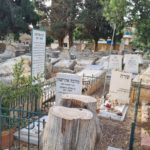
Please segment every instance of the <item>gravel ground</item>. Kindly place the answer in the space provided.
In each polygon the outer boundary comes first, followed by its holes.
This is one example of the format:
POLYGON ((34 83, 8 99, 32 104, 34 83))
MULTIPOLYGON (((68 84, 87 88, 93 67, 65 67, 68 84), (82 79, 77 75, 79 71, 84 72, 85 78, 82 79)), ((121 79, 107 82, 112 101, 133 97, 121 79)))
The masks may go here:
MULTIPOLYGON (((129 150, 130 137, 131 127, 132 122, 134 117, 134 105, 132 104, 130 104, 129 107, 125 120, 122 122, 115 121, 107 119, 100 117, 100 125, 102 130, 102 134, 101 141, 99 144, 97 149, 95 150, 107 150, 108 146, 110 146, 118 148, 125 150, 129 150)), ((135 132, 135 137, 134 150, 141 150, 140 145, 141 123, 141 110, 139 107, 138 113, 137 124, 135 132)), ((92 96, 97 97, 101 97, 101 96, 103 92, 103 88, 101 88, 92 96)), ((110 86, 106 85, 106 91, 108 91, 109 87, 110 86)))
MULTIPOLYGON (((107 150, 108 146, 110 146, 118 148, 122 148, 124 150, 128 150, 129 148, 130 135, 131 129, 131 124, 133 119, 134 113, 134 107, 135 106, 131 105, 128 110, 127 117, 126 115, 125 121, 122 122, 114 121, 108 119, 100 118, 100 122, 102 129, 102 136, 101 141, 99 145, 99 150, 107 150)), ((134 149, 136 150, 140 150, 140 133, 141 129, 139 123, 140 125, 140 121, 137 125, 137 127, 135 133, 135 140, 134 149)), ((140 113, 139 114, 140 116, 140 113)))

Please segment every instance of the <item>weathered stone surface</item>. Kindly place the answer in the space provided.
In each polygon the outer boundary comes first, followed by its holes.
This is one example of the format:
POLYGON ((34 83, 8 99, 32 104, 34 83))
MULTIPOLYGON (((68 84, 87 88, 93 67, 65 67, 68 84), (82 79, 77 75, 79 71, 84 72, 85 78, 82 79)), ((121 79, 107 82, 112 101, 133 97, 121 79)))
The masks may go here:
POLYGON ((6 82, 10 82, 13 78, 13 68, 15 64, 21 61, 22 58, 23 62, 24 72, 23 74, 26 76, 30 75, 31 59, 31 58, 32 57, 28 56, 23 55, 23 56, 10 59, 5 62, 0 64, 0 80, 3 81, 4 79, 4 83, 6 80, 6 82))
POLYGON ((96 133, 93 115, 89 110, 84 109, 72 108, 68 108, 60 106, 55 106, 50 109, 49 114, 49 119, 44 130, 43 139, 43 150, 94 150, 96 139, 96 133))
POLYGON ((92 71, 91 67, 90 69, 86 68, 88 69, 85 69, 77 73, 77 75, 81 76, 83 81, 83 85, 84 93, 88 95, 90 95, 97 91, 99 88, 103 86, 106 72, 102 70, 98 70, 94 69, 92 71))
POLYGON ((68 69, 73 70, 76 63, 74 60, 61 60, 53 66, 53 71, 54 73, 61 72, 61 70, 66 69, 68 69))
POLYGON ((3 60, 4 60, 15 57, 15 54, 16 50, 14 46, 10 45, 6 45, 6 49, 5 49, 4 53, 0 54, 0 58, 3 60))

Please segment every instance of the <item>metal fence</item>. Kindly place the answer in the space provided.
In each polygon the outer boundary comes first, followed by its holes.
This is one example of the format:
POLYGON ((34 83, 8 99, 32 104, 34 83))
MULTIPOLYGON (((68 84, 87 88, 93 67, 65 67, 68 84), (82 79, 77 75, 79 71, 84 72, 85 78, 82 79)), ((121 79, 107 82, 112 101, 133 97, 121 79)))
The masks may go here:
POLYGON ((43 129, 44 129, 46 119, 42 116, 47 115, 41 112, 32 112, 24 111, 20 109, 11 109, 0 107, 0 149, 19 150, 26 150, 35 149, 40 150, 40 141, 43 129))
MULTIPOLYGON (((42 133, 43 130, 48 117, 47 115, 47 111, 49 107, 53 106, 55 99, 55 94, 56 80, 54 79, 40 85, 40 87, 41 91, 36 91, 40 89, 37 89, 30 86, 19 88, 6 89, 6 91, 0 92, 0 150, 6 149, 13 150, 40 150, 42 133), (9 105, 5 104, 4 106, 3 101, 8 100, 9 104, 9 105), (41 92, 40 97, 38 94, 41 92)), ((98 82, 101 78, 100 76, 99 78, 92 76, 93 77, 84 76, 83 81, 83 85, 87 87, 92 85, 98 82)))
POLYGON ((47 120, 47 115, 46 111, 43 111, 43 102, 44 104, 44 108, 47 107, 47 109, 53 105, 53 98, 55 94, 54 93, 55 82, 46 82, 48 83, 43 83, 39 85, 33 86, 26 86, 18 88, 4 88, 3 91, 0 91, 0 150, 6 149, 13 150, 26 150, 35 149, 40 150, 40 141, 46 120, 47 120))
POLYGON ((135 137, 135 133, 137 122, 138 108, 139 108, 140 100, 141 87, 142 79, 138 84, 134 92, 135 96, 134 99, 135 97, 135 101, 134 116, 133 121, 131 125, 130 142, 129 145, 129 150, 133 150, 134 148, 135 137))

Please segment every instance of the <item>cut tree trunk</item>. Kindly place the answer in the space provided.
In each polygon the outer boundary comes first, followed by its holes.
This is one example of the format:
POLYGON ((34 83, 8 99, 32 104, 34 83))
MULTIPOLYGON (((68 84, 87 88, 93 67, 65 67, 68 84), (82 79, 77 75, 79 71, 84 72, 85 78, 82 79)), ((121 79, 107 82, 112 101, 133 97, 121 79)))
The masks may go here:
POLYGON ((59 46, 62 50, 63 49, 64 39, 65 38, 59 38, 58 40, 59 46))
POLYGON ((98 51, 98 40, 95 40, 95 49, 93 50, 98 51))
POLYGON ((69 34, 69 47, 70 49, 73 45, 73 31, 70 31, 69 34))
POLYGON ((43 150, 93 150, 95 149, 96 135, 96 129, 94 121, 93 113, 91 111, 84 109, 73 108, 69 108, 61 106, 52 106, 54 107, 50 108, 48 118, 49 116, 48 121, 45 127, 43 137, 43 150))
POLYGON ((63 94, 61 100, 62 98, 60 105, 71 108, 82 108, 90 110, 93 114, 94 116, 94 120, 96 127, 96 144, 97 146, 100 142, 101 136, 102 136, 102 132, 100 128, 100 121, 98 117, 97 116, 96 110, 97 106, 97 100, 95 98, 88 96, 83 95, 67 94, 63 94))
POLYGON ((96 113, 96 109, 97 101, 95 98, 88 96, 83 95, 69 94, 63 94, 61 98, 62 99, 60 103, 61 107, 62 106, 68 107, 73 108, 71 107, 76 108, 82 108, 87 109, 91 111, 95 114, 96 113))

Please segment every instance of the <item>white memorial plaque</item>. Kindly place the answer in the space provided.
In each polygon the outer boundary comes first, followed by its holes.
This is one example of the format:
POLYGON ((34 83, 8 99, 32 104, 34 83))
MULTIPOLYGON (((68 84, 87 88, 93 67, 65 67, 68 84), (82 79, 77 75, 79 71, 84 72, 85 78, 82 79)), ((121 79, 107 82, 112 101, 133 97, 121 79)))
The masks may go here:
POLYGON ((139 64, 143 64, 143 59, 141 55, 137 54, 125 54, 124 57, 124 64, 127 63, 128 59, 130 59, 130 57, 136 57, 137 60, 139 64))
POLYGON ((123 59, 122 55, 110 55, 109 64, 109 69, 111 70, 115 70, 122 71, 122 57, 123 59))
POLYGON ((37 30, 33 30, 32 33, 32 78, 35 77, 41 76, 39 77, 41 77, 41 81, 44 81, 45 63, 45 55, 46 39, 46 32, 44 31, 37 30))
POLYGON ((126 56, 125 54, 124 60, 125 66, 124 71, 127 72, 137 74, 139 73, 139 65, 141 62, 140 57, 137 55, 127 54, 126 56))
POLYGON ((82 78, 79 76, 74 74, 64 73, 58 73, 56 79, 56 103, 59 103, 61 98, 61 95, 64 94, 82 94, 82 78))
POLYGON ((129 96, 130 98, 130 93, 131 83, 132 75, 130 73, 126 73, 117 71, 112 71, 112 74, 110 83, 110 87, 109 92, 111 96, 111 98, 118 101, 118 103, 123 104, 128 104, 130 99, 129 96))

